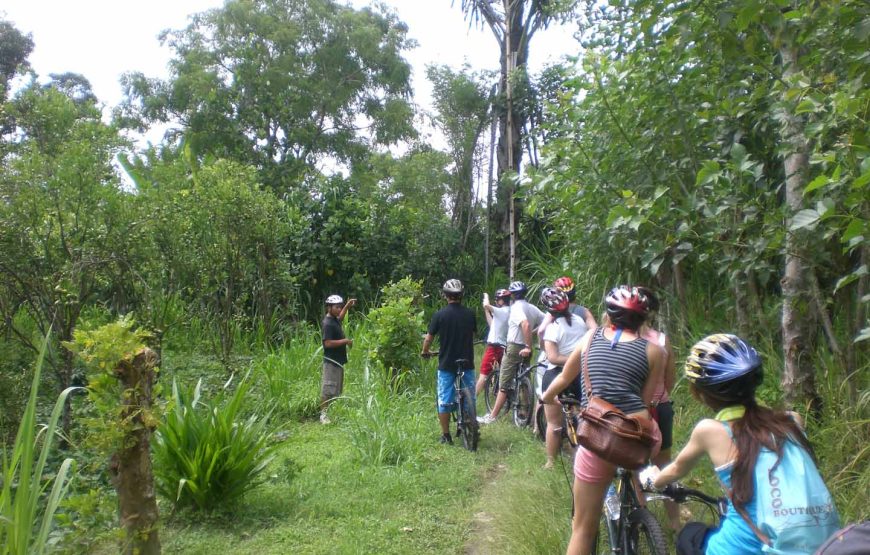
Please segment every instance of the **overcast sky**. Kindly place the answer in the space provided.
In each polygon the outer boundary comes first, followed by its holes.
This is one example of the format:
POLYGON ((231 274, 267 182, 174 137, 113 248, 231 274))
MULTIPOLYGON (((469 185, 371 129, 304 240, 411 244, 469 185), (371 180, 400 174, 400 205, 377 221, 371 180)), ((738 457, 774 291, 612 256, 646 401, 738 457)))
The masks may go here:
MULTIPOLYGON (((189 15, 223 5, 223 0, 86 0, 68 1, 46 0, 4 0, 0 5, 0 16, 10 21, 21 31, 32 35, 36 47, 28 60, 43 80, 51 73, 73 72, 82 74, 89 80, 99 100, 110 107, 119 103, 122 96, 119 78, 124 72, 139 71, 150 77, 165 77, 170 51, 159 44, 157 36, 163 29, 178 29, 187 26, 189 15)), ((447 64, 456 68, 466 62, 476 69, 497 69, 499 61, 498 47, 489 29, 469 28, 458 5, 451 7, 451 0, 385 0, 409 26, 409 35, 420 44, 406 55, 414 70, 415 101, 427 109, 430 103, 430 88, 425 77, 425 66, 429 63, 447 64)), ((530 66, 533 71, 568 54, 577 54, 578 47, 572 36, 573 28, 554 27, 536 34, 531 47, 530 66)), ((358 7, 368 5, 370 0, 350 0, 349 4, 358 7)))

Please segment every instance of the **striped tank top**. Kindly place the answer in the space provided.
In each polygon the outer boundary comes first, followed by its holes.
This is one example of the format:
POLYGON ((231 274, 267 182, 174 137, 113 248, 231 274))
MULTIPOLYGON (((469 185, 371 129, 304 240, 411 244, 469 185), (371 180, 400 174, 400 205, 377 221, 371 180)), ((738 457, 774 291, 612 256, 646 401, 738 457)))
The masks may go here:
MULTIPOLYGON (((646 352, 648 341, 640 337, 632 341, 611 345, 611 341, 603 336, 604 327, 599 327, 595 332, 588 349, 588 369, 594 395, 608 401, 627 414, 639 412, 646 408, 641 397, 641 392, 649 373, 649 363, 646 352)), ((586 392, 584 387, 582 404, 586 405, 586 392)))

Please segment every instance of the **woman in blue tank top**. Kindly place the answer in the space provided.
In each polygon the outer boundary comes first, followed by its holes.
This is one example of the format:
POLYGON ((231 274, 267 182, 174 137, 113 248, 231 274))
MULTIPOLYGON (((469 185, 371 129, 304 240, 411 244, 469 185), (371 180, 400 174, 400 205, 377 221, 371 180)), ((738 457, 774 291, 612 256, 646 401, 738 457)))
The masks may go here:
POLYGON ((727 510, 718 528, 705 529, 699 526, 686 526, 678 538, 677 552, 681 554, 725 555, 762 553, 762 538, 756 533, 757 509, 755 486, 755 465, 762 447, 781 454, 786 441, 793 441, 811 454, 811 449, 801 427, 800 417, 796 413, 772 410, 757 404, 754 391, 762 381, 762 362, 756 351, 739 337, 728 334, 715 334, 705 338, 693 346, 685 366, 685 372, 692 394, 706 405, 719 412, 714 418, 701 420, 695 427, 687 444, 670 464, 660 471, 655 466, 641 471, 640 480, 649 488, 660 488, 685 476, 705 454, 710 458, 723 489, 729 497, 727 510))

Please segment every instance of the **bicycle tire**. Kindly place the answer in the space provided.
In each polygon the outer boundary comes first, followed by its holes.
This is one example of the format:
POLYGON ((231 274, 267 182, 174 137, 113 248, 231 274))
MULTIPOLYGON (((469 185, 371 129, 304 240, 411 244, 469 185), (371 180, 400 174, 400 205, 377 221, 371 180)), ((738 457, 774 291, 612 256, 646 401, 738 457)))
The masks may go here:
POLYGON ((624 551, 627 555, 668 555, 667 543, 663 529, 652 513, 648 509, 641 507, 633 510, 628 517, 628 527, 625 539, 627 544, 624 551))
POLYGON ((611 537, 611 531, 608 525, 608 520, 606 512, 602 507, 602 512, 599 521, 599 527, 595 539, 593 540, 592 547, 590 551, 590 555, 612 555, 611 542, 613 541, 611 537))
POLYGON ((493 369, 487 377, 484 390, 484 398, 486 407, 488 412, 491 413, 495 405, 499 389, 499 381, 500 369, 498 365, 494 365, 493 369))
POLYGON ((523 428, 530 425, 533 415, 534 392, 530 381, 527 377, 523 377, 517 384, 515 402, 513 409, 514 422, 517 427, 523 428))
POLYGON ((463 445, 468 451, 476 451, 478 446, 479 436, 479 425, 476 418, 476 412, 472 398, 469 392, 464 389, 459 392, 459 408, 461 415, 463 425, 459 433, 461 437, 463 445))
POLYGON ((542 441, 546 441, 547 424, 547 420, 544 405, 539 403, 535 412, 536 426, 536 430, 538 438, 542 441))

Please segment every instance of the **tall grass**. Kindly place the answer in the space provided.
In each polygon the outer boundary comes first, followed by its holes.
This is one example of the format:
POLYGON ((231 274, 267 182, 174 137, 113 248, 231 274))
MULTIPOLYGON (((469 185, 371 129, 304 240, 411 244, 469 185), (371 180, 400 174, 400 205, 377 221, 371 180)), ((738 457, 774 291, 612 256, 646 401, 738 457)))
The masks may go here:
POLYGON ((245 418, 242 413, 249 389, 249 381, 243 378, 233 393, 222 393, 212 402, 201 401, 201 380, 191 393, 173 383, 173 406, 156 432, 154 446, 155 474, 158 491, 177 507, 191 507, 207 511, 231 505, 264 479, 263 472, 271 460, 275 446, 268 443, 272 431, 269 427, 269 415, 252 414, 245 418))
POLYGON ((414 465, 420 463, 427 448, 432 445, 432 416, 434 408, 420 389, 408 387, 411 383, 394 386, 389 378, 367 368, 361 386, 361 392, 347 404, 348 424, 351 430, 350 440, 363 463, 373 465, 414 465))
POLYGON ((320 401, 319 395, 322 359, 322 348, 319 332, 310 327, 299 327, 296 334, 280 348, 253 362, 253 371, 263 392, 276 411, 276 416, 295 418, 303 418, 312 417, 318 414, 320 401))
POLYGON ((57 509, 68 489, 74 466, 73 458, 65 458, 52 479, 46 472, 47 460, 52 447, 61 413, 70 393, 77 388, 67 388, 56 400, 47 425, 37 434, 36 412, 41 371, 50 338, 46 335, 36 363, 29 399, 20 422, 18 432, 10 452, 4 448, 0 457, 2 464, 2 484, 0 488, 0 554, 30 555, 44 553, 57 509), (43 498, 49 484, 53 485, 47 497, 43 498))

